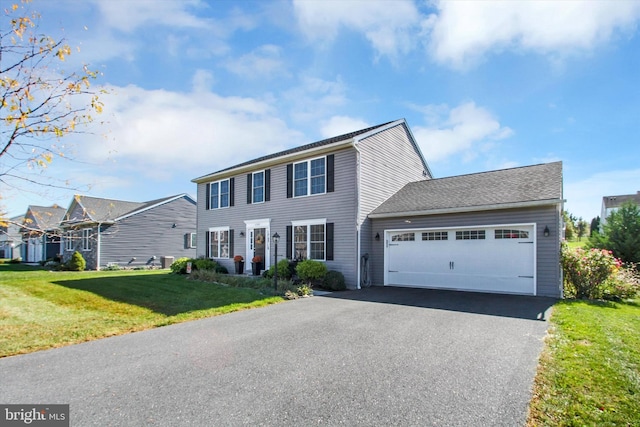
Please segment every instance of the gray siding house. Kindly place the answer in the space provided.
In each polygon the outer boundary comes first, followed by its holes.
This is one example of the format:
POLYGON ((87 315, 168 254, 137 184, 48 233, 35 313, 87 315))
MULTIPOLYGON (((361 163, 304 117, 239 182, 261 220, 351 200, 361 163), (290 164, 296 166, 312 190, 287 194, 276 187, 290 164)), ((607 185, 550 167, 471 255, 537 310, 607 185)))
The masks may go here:
POLYGON ((75 196, 61 221, 61 227, 63 231, 63 261, 67 261, 76 250, 81 252, 87 263, 87 269, 97 269, 114 264, 122 266, 161 266, 162 258, 195 257, 196 202, 185 193, 165 198, 144 202, 135 202, 80 196, 75 196))
POLYGON ((60 229, 59 224, 66 210, 56 205, 48 207, 40 206, 29 206, 26 213, 20 230, 24 244, 22 245, 23 253, 23 261, 30 263, 34 263, 55 258, 61 253, 60 229))
POLYGON ((194 179, 198 188, 197 227, 198 255, 214 259, 232 270, 234 255, 244 256, 246 273, 251 270, 251 260, 258 255, 266 269, 276 261, 272 235, 281 235, 277 259, 315 259, 326 263, 328 269, 342 271, 350 289, 366 286, 411 286, 551 296, 560 297, 559 243, 560 213, 562 202, 562 175, 560 163, 435 180, 405 120, 397 120, 259 158, 194 179), (500 285, 491 285, 485 264, 489 253, 492 265, 523 265, 498 275, 500 285), (460 258, 477 259, 475 266, 465 265, 460 258), (429 247, 436 240, 450 247, 429 247), (503 183, 505 188, 487 186, 494 181, 503 183), (449 280, 441 280, 443 268, 447 270, 449 280), (489 240, 493 246, 480 247, 489 240), (453 243, 472 243, 455 247, 453 243))
POLYGON ((6 258, 11 259, 24 258, 23 249, 23 243, 21 231, 21 225, 24 219, 23 215, 10 218, 4 224, 0 226, 0 258, 6 258))
POLYGON ((636 194, 608 196, 604 196, 602 200, 601 213, 601 223, 600 221, 601 226, 607 222, 607 218, 612 212, 616 211, 625 203, 631 202, 640 205, 640 190, 636 194))

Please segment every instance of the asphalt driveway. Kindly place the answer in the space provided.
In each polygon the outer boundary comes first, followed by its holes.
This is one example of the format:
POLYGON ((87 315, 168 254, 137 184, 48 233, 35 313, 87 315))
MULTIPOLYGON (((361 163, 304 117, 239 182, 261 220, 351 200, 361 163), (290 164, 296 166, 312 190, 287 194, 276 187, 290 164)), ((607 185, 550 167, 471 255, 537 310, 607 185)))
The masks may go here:
POLYGON ((548 324, 546 320, 553 299, 396 288, 373 288, 315 297, 32 354, 0 359, 0 403, 70 403, 72 426, 142 426, 320 425, 515 426, 524 424, 536 365, 548 324))

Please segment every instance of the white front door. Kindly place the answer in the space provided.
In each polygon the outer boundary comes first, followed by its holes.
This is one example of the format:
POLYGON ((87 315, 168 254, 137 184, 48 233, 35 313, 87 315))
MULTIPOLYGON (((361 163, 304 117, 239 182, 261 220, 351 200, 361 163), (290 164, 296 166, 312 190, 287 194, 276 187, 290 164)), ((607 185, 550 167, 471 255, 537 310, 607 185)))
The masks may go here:
POLYGON ((254 257, 259 256, 262 260, 262 269, 267 269, 271 266, 270 255, 270 219, 262 219, 264 220, 245 221, 246 227, 246 245, 245 268, 246 272, 252 272, 252 261, 254 257))

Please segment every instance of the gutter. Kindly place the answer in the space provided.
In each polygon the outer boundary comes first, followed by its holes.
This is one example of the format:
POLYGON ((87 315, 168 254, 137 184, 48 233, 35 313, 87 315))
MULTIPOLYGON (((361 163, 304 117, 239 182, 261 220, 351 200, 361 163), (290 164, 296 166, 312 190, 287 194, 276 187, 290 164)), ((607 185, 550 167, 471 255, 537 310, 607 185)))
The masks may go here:
POLYGON ((368 215, 371 219, 386 218, 401 218, 409 216, 425 216, 443 214, 459 213, 483 211, 522 208, 544 206, 561 204, 565 201, 562 199, 550 199, 546 200, 523 202, 516 202, 510 203, 460 207, 422 210, 382 213, 372 213, 368 215))

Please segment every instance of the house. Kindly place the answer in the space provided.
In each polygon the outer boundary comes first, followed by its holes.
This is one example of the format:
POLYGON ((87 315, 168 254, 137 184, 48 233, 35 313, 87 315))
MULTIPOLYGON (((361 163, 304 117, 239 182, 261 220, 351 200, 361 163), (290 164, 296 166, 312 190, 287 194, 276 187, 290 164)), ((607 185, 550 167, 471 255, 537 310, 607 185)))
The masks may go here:
POLYGON ((20 231, 24 218, 22 215, 7 219, 5 225, 0 226, 0 258, 6 258, 11 259, 24 258, 22 253, 23 247, 22 236, 20 231))
MULTIPOLYGON (((241 255, 248 261, 255 256, 262 257, 266 269, 278 259, 315 259, 326 263, 328 269, 342 272, 350 289, 371 285, 428 287, 560 297, 562 292, 559 259, 562 198, 562 167, 560 162, 435 180, 405 120, 397 120, 255 159, 194 179, 198 187, 198 209, 198 255, 212 258, 231 269, 234 255, 241 255), (275 233, 283 237, 276 255, 272 238, 275 233)), ((248 262, 244 265, 248 273, 252 267, 248 262)))
POLYGON ((130 266, 159 266, 168 267, 173 259, 180 257, 195 257, 196 202, 185 193, 165 198, 144 202, 133 202, 76 195, 64 214, 60 225, 63 231, 63 262, 69 260, 75 251, 80 251, 87 263, 87 269, 98 269, 109 265, 130 266))
POLYGON ((65 209, 55 205, 48 207, 40 206, 29 206, 25 214, 20 230, 24 244, 24 252, 23 261, 30 263, 34 263, 55 258, 61 253, 60 229, 59 224, 65 211, 65 209))
POLYGON ((606 218, 614 211, 620 208, 624 203, 628 202, 632 202, 640 205, 640 190, 636 194, 626 195, 608 196, 604 196, 602 202, 601 213, 600 217, 601 219, 600 226, 604 225, 606 222, 606 218))

